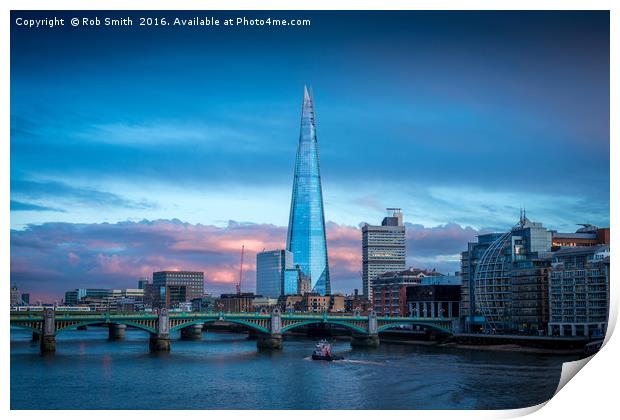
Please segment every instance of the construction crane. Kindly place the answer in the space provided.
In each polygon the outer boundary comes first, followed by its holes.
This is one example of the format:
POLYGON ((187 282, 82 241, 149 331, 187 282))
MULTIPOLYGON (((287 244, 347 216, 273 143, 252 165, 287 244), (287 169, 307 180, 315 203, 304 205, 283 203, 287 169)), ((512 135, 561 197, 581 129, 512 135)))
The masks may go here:
POLYGON ((236 292, 238 296, 241 292, 241 283, 243 276, 243 269, 244 249, 244 245, 242 245, 241 251, 240 264, 239 277, 238 282, 236 286, 236 292))

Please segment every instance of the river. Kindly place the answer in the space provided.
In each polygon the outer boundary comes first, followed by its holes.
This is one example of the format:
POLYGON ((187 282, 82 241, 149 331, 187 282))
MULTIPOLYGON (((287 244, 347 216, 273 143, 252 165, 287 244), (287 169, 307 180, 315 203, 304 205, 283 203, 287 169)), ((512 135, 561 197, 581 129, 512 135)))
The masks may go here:
POLYGON ((345 361, 319 362, 309 359, 316 341, 298 337, 286 337, 283 350, 273 352, 257 351, 255 342, 240 334, 221 332, 204 332, 202 341, 183 341, 173 338, 170 354, 149 354, 147 333, 128 329, 125 340, 109 342, 107 328, 90 328, 86 331, 67 331, 57 336, 57 354, 41 357, 37 343, 32 343, 30 332, 11 329, 11 409, 490 409, 527 407, 545 401, 553 395, 559 380, 562 363, 576 357, 507 352, 470 350, 421 345, 383 344, 377 349, 352 349, 347 340, 332 340, 334 350, 345 357, 345 361))

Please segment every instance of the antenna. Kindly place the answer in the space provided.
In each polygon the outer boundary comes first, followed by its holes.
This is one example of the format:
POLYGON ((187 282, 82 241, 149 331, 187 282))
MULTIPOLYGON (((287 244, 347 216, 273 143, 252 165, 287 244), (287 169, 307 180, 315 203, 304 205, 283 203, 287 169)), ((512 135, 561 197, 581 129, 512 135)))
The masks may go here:
POLYGON ((244 246, 243 244, 241 250, 240 265, 239 278, 238 282, 236 286, 236 293, 239 295, 241 292, 241 283, 243 276, 243 268, 244 250, 244 246))

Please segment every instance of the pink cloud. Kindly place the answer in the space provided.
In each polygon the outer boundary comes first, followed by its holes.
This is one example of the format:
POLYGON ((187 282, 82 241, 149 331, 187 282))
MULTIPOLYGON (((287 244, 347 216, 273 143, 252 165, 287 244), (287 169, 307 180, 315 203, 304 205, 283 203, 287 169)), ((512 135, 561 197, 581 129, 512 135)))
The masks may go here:
MULTIPOLYGON (((155 271, 175 269, 201 271, 205 272, 206 290, 211 293, 232 292, 238 279, 241 244, 245 246, 243 290, 251 291, 255 285, 256 253, 263 250, 280 249, 285 246, 287 227, 270 225, 231 222, 223 227, 184 223, 177 220, 157 220, 153 221, 89 224, 49 223, 30 227, 21 231, 11 230, 11 280, 24 284, 22 288, 34 293, 63 295, 65 290, 77 287, 133 287, 139 277, 150 276, 155 271)), ((332 290, 345 291, 361 286, 361 230, 357 227, 326 223, 332 290)), ((416 256, 452 255, 465 249, 467 241, 475 238, 476 230, 455 225, 447 225, 430 228, 417 225, 407 225, 408 258, 415 263, 416 256)))

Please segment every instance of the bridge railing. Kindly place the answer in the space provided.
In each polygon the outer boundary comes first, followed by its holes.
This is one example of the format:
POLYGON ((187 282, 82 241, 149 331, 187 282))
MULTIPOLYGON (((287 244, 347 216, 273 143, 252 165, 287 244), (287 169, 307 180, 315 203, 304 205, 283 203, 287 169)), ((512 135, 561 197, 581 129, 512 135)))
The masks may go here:
MULTIPOLYGON (((96 319, 110 317, 117 319, 128 318, 153 318, 157 317, 157 312, 145 312, 141 311, 127 312, 117 312, 99 311, 95 312, 75 311, 57 311, 55 316, 68 319, 72 318, 89 319, 96 319)), ((269 318, 272 312, 230 312, 210 311, 208 312, 169 312, 169 316, 173 318, 187 318, 218 317, 222 316, 231 317, 250 317, 269 318)), ((354 319, 367 318, 368 315, 361 315, 358 317, 355 313, 345 312, 282 312, 281 315, 289 319, 303 318, 320 319, 327 317, 331 319, 354 319)), ((458 318, 438 317, 408 317, 378 316, 377 318, 382 320, 405 321, 450 321, 458 318)), ((15 320, 22 319, 36 319, 44 317, 42 311, 11 311, 10 318, 15 320)))

